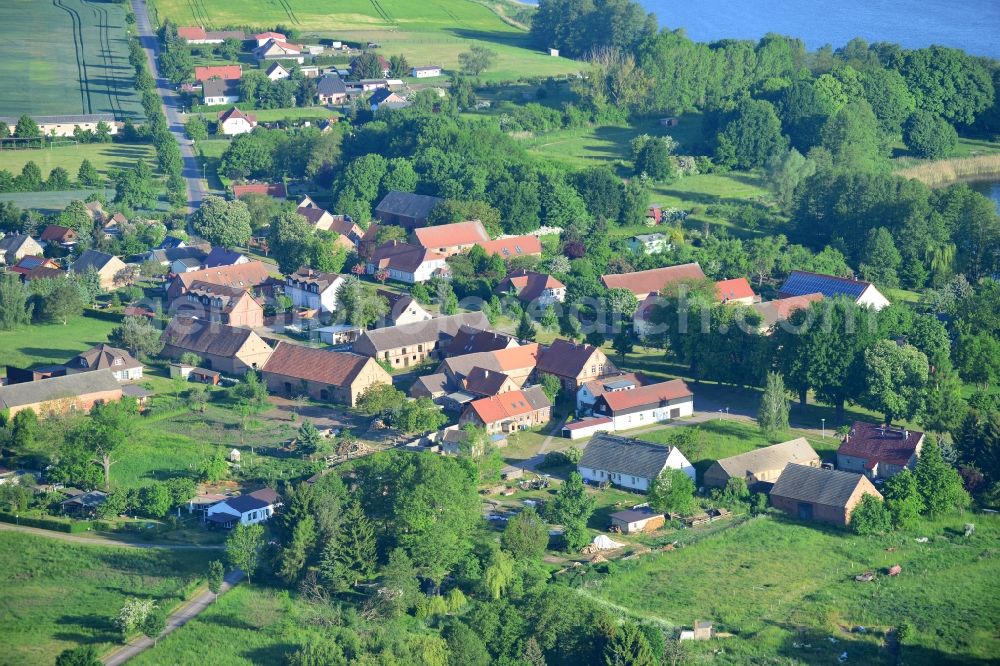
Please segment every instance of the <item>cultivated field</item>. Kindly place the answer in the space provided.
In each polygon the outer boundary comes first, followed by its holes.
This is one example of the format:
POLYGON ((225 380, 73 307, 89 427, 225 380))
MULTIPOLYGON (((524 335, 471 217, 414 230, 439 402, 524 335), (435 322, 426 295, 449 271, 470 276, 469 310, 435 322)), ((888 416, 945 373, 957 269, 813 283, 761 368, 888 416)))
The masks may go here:
POLYGON ((186 596, 195 581, 206 570, 208 557, 205 552, 127 549, 67 544, 52 539, 0 531, 0 561, 5 562, 0 574, 0 612, 5 620, 0 625, 1 665, 52 664, 61 650, 94 642, 100 652, 110 649, 120 639, 112 620, 127 597, 152 598, 169 610, 186 596))
POLYGON ((112 113, 120 119, 141 117, 142 110, 132 82, 133 70, 128 61, 124 6, 116 3, 79 0, 4 0, 0 5, 0 116, 112 113))
POLYGON ((145 159, 155 171, 156 165, 153 146, 146 144, 93 143, 95 144, 62 145, 51 148, 0 151, 0 168, 17 175, 28 161, 33 161, 40 168, 43 178, 48 178, 49 172, 56 167, 61 167, 67 170, 71 179, 75 179, 80 166, 84 159, 89 160, 98 171, 107 176, 109 169, 132 169, 139 159, 145 159))
POLYGON ((488 8, 469 0, 335 0, 251 0, 235 3, 224 0, 155 0, 160 21, 168 17, 178 23, 221 27, 251 24, 260 28, 272 28, 278 25, 290 26, 299 32, 303 41, 316 37, 339 39, 353 44, 380 43, 382 54, 404 53, 412 65, 437 64, 449 69, 458 68, 458 54, 476 43, 483 43, 498 53, 497 63, 481 77, 485 80, 509 80, 531 76, 544 76, 574 73, 580 70, 580 64, 563 58, 553 58, 531 47, 525 31, 508 23, 488 8))

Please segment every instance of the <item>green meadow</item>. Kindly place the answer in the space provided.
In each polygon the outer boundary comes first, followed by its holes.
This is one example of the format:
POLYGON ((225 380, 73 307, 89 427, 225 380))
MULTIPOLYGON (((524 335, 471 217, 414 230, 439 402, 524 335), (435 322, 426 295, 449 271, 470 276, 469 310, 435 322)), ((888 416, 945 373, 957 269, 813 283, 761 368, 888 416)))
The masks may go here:
POLYGON ((0 532, 0 597, 0 644, 4 647, 0 659, 1 665, 52 664, 61 651, 82 644, 96 644, 99 653, 112 649, 119 641, 119 635, 113 624, 113 618, 127 597, 150 598, 170 610, 189 595, 206 569, 207 555, 196 551, 178 551, 147 549, 131 549, 69 544, 48 538, 9 532, 0 532))

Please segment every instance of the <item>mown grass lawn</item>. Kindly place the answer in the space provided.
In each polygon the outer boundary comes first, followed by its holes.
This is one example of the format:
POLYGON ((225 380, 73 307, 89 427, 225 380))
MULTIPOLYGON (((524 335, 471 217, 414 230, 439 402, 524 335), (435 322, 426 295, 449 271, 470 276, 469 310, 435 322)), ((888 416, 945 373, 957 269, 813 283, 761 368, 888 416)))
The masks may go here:
POLYGON ((171 609, 189 592, 207 567, 208 555, 203 552, 129 549, 69 544, 47 538, 9 532, 0 532, 0 600, 0 665, 52 664, 62 650, 82 644, 96 644, 99 652, 110 650, 120 638, 111 621, 127 597, 151 598, 171 609))
MULTIPOLYGON (((65 145, 48 148, 40 148, 24 150, 0 150, 0 169, 4 169, 18 175, 26 163, 32 161, 38 165, 43 177, 47 178, 51 170, 56 167, 61 167, 67 170, 71 179, 75 180, 81 163, 88 159, 100 173, 106 175, 110 169, 130 169, 135 167, 135 163, 141 159, 146 160, 156 173, 157 169, 153 147, 148 144, 95 143, 91 144, 65 145)), ((81 192, 79 199, 86 198, 86 192, 81 192)))
POLYGON ((786 660, 816 664, 833 663, 845 651, 851 664, 988 664, 1000 653, 1000 639, 995 630, 1000 618, 1000 561, 995 546, 1000 530, 1000 518, 967 514, 925 523, 913 532, 863 538, 834 528, 796 522, 779 516, 758 518, 711 535, 676 551, 650 554, 636 561, 617 563, 595 590, 584 590, 582 594, 625 607, 638 616, 688 628, 695 619, 712 620, 719 631, 733 632, 737 636, 692 646, 704 658, 720 650, 712 663, 739 664, 782 663, 786 660), (892 643, 886 643, 886 631, 907 622, 913 631, 902 647, 902 662, 897 662, 892 643), (879 575, 876 583, 857 583, 852 577, 869 569, 879 575), (965 522, 976 523, 976 534, 969 539, 961 535, 965 522), (894 579, 885 576, 886 568, 900 563, 903 573, 894 579), (930 537, 928 544, 915 543, 917 535, 930 537), (858 626, 865 627, 865 633, 851 631, 858 626))
POLYGON ((97 344, 107 342, 108 336, 117 323, 89 317, 81 316, 71 319, 66 325, 58 324, 37 324, 9 331, 0 331, 0 366, 14 365, 22 368, 42 364, 63 364, 77 354, 97 344))

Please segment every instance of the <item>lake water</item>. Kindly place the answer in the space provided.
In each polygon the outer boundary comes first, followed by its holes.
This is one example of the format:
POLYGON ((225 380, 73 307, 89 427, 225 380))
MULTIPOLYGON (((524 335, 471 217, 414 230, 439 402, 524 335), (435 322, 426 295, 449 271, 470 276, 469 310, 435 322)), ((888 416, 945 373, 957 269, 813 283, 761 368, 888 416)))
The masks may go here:
POLYGON ((983 194, 988 197, 994 200, 997 205, 998 212, 1000 212, 1000 180, 996 181, 988 181, 972 182, 969 184, 972 189, 983 194))
POLYGON ((1000 0, 639 0, 646 9, 656 14, 661 27, 684 28, 693 40, 712 41, 724 38, 758 39, 771 31, 800 38, 811 51, 828 43, 839 48, 855 37, 862 37, 870 42, 883 41, 895 42, 909 48, 922 48, 933 44, 960 48, 971 54, 1000 58, 1000 0))

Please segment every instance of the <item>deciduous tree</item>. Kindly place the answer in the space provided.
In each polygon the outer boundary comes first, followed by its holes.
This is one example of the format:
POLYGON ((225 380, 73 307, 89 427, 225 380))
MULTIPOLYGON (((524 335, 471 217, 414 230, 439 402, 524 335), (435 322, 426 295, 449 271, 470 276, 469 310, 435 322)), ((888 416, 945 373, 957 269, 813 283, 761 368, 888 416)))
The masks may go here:
POLYGON ((242 570, 246 576, 249 584, 258 567, 260 552, 264 544, 264 528, 260 523, 246 524, 240 523, 232 532, 226 542, 226 553, 231 565, 242 570))
POLYGON ((694 506, 695 483, 684 471, 677 469, 665 469, 653 480, 648 493, 649 506, 660 512, 685 514, 690 513, 694 506))

